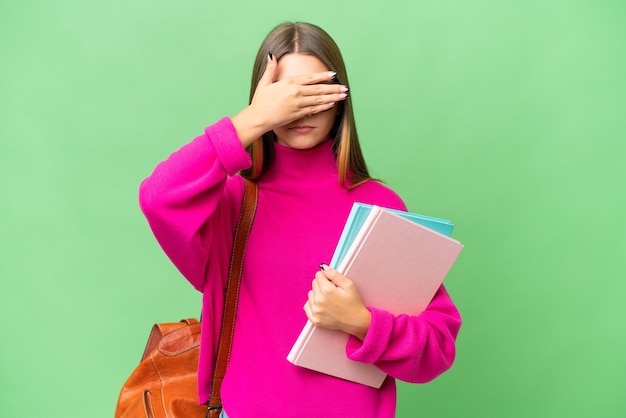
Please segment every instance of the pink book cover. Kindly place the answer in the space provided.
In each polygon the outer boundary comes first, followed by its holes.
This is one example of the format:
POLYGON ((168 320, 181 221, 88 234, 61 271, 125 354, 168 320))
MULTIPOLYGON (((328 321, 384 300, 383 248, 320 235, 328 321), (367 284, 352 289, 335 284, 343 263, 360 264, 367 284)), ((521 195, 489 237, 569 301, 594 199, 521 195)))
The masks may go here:
MULTIPOLYGON (((375 205, 337 270, 355 282, 365 305, 389 311, 395 315, 403 314, 418 315, 427 307, 463 248, 462 243, 375 205)), ((353 361, 347 358, 345 349, 349 336, 344 332, 315 327, 308 321, 287 358, 296 365, 373 387, 379 388, 387 375, 374 365, 353 361)))

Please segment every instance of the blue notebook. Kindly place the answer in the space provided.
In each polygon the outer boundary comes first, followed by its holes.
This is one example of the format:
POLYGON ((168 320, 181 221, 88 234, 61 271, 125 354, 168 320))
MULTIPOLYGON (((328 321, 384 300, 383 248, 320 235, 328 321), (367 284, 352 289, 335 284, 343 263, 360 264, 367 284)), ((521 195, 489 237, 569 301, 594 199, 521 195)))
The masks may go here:
MULTIPOLYGON (((337 269, 345 255, 365 221, 373 206, 366 204, 356 202, 353 206, 349 215, 330 263, 330 267, 337 269)), ((405 218, 429 228, 446 236, 450 236, 455 225, 447 220, 423 215, 386 208, 390 212, 395 213, 405 218)))

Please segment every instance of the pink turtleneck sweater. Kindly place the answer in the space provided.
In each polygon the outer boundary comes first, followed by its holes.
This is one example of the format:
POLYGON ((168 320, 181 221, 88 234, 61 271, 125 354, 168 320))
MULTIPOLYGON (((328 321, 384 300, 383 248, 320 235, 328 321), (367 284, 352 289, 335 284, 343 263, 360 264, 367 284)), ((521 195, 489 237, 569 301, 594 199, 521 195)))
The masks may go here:
MULTIPOLYGON (((403 210, 407 209, 398 195, 382 184, 371 180, 351 190, 340 187, 332 143, 328 141, 308 150, 297 150, 275 145, 275 159, 269 170, 259 179, 258 207, 246 250, 231 358, 221 390, 224 408, 231 418, 267 416, 278 417, 394 417, 396 404, 395 378, 411 382, 428 382, 447 370, 455 358, 455 339, 461 324, 459 312, 442 286, 426 311, 418 316, 394 315, 368 306, 374 316, 364 342, 352 337, 346 348, 348 358, 374 364, 389 375, 381 388, 377 389, 342 380, 292 365, 286 357, 307 320, 303 308, 315 273, 322 262, 329 262, 353 202, 361 202, 403 210)), ((219 328, 223 305, 224 289, 233 237, 243 195, 243 181, 237 172, 252 165, 229 119, 225 117, 161 163, 140 187, 140 205, 159 243, 186 279, 203 294, 203 323, 199 373, 199 401, 207 402, 219 328)))

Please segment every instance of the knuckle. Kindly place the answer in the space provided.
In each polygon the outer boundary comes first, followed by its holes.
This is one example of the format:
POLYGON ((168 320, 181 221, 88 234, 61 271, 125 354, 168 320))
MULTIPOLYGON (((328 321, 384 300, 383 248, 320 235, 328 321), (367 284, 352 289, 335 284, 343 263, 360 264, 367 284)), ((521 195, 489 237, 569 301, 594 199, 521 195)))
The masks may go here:
POLYGON ((316 305, 312 311, 313 315, 319 320, 321 320, 322 319, 324 315, 324 311, 322 307, 316 305))
POLYGON ((299 90, 297 86, 293 84, 289 83, 287 89, 287 94, 291 96, 298 96, 299 94, 299 90))

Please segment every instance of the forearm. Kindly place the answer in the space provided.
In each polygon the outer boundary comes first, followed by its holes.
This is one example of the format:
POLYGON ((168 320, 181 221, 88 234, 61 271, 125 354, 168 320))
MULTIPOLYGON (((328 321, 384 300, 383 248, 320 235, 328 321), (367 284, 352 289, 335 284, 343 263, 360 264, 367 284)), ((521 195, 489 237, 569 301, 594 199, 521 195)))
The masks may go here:
POLYGON ((370 328, 364 340, 360 341, 351 337, 347 347, 348 356, 353 360, 374 364, 382 370, 394 377, 408 382, 421 383, 429 381, 446 371, 453 363, 455 356, 455 340, 461 324, 461 316, 442 286, 426 310, 418 316, 400 315, 396 317, 389 312, 372 309, 372 320, 370 328))
POLYGON ((179 149, 158 165, 150 176, 141 183, 139 194, 140 206, 161 246, 178 268, 196 288, 201 289, 210 243, 201 240, 211 236, 212 225, 217 225, 227 220, 228 212, 220 216, 224 219, 219 220, 219 207, 238 207, 235 203, 229 204, 232 197, 222 195, 228 175, 248 164, 249 158, 238 142, 234 129, 228 120, 223 120, 208 128, 205 133, 179 149))

